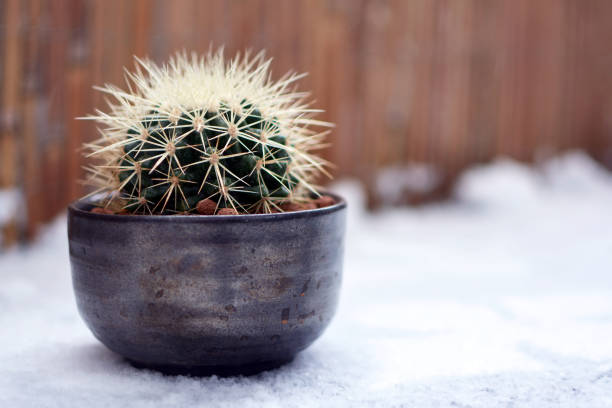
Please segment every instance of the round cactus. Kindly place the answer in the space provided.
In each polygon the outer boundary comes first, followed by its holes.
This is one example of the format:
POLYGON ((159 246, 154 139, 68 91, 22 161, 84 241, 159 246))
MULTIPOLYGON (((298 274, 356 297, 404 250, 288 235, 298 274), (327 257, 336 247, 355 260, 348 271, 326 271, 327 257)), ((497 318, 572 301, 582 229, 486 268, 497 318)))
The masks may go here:
POLYGON ((307 94, 293 90, 293 83, 302 76, 290 73, 277 82, 271 81, 269 73, 270 62, 261 53, 252 58, 248 53, 226 62, 221 51, 203 56, 177 54, 165 65, 159 66, 151 61, 138 59, 135 72, 127 72, 128 92, 110 85, 98 89, 112 96, 108 113, 98 111, 96 115, 88 117, 102 124, 100 139, 86 146, 90 156, 99 157, 100 163, 89 168, 88 182, 96 187, 94 193, 105 192, 103 206, 119 207, 131 213, 166 214, 195 212, 202 200, 214 203, 213 213, 225 208, 240 213, 265 213, 281 211, 290 204, 307 202, 319 194, 312 182, 325 168, 326 163, 311 152, 321 147, 327 131, 314 131, 313 127, 330 127, 329 123, 313 119, 314 110, 306 102, 307 94))

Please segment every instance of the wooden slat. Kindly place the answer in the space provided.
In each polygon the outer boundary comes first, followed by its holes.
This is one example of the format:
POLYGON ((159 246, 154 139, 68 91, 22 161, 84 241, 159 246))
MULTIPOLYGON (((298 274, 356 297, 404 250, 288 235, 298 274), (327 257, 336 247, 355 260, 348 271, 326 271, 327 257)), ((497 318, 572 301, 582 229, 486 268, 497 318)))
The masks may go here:
POLYGON ((26 236, 30 238, 34 237, 42 220, 42 198, 40 182, 40 160, 41 154, 39 136, 37 132, 41 127, 41 121, 39 117, 40 106, 43 94, 41 80, 42 74, 41 39, 44 35, 44 5, 38 0, 32 0, 27 3, 28 11, 28 24, 34 27, 38 27, 41 29, 28 31, 27 40, 27 46, 23 48, 26 54, 24 65, 24 90, 22 110, 23 120, 23 127, 21 133, 21 146, 23 161, 23 172, 22 176, 28 219, 28 224, 26 228, 26 236))
POLYGON ((72 181, 83 179, 84 175, 82 170, 83 160, 80 150, 81 145, 86 141, 85 134, 94 130, 93 124, 74 119, 83 116, 89 113, 85 110, 90 104, 90 83, 91 79, 90 72, 87 68, 87 62, 90 57, 91 53, 88 47, 90 33, 90 27, 88 23, 88 13, 87 4, 79 0, 76 0, 70 10, 70 26, 69 39, 70 43, 69 68, 66 77, 66 106, 65 110, 66 134, 64 153, 67 166, 66 177, 69 181, 67 186, 68 194, 61 203, 63 207, 66 203, 78 198, 81 193, 80 184, 72 181))
POLYGON ((3 27, 4 46, 3 65, 3 84, 2 89, 3 125, 0 140, 1 151, 3 152, 2 163, 0 167, 0 188, 12 188, 16 186, 17 152, 16 134, 19 121, 19 107, 21 95, 22 59, 22 43, 20 33, 21 20, 22 16, 21 9, 22 3, 18 0, 8 0, 5 5, 3 27))
MULTIPOLYGON (((18 140, 21 98, 22 52, 23 47, 21 34, 22 4, 19 0, 7 0, 3 6, 4 15, 2 31, 4 44, 3 51, 2 102, 2 110, 0 133, 0 189, 18 189, 18 140)), ((1 242, 7 246, 12 244, 17 240, 17 219, 12 219, 6 224, 0 227, 1 242)))
POLYGON ((151 53, 151 31, 153 14, 150 0, 136 0, 132 2, 131 18, 133 22, 133 46, 132 50, 135 56, 144 57, 151 53))

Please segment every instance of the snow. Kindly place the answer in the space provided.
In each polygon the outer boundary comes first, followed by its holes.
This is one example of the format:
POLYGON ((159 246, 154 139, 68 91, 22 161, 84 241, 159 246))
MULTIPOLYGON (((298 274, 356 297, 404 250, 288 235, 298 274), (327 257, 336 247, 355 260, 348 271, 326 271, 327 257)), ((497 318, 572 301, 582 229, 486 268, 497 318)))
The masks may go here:
POLYGON ((441 176, 435 167, 431 165, 416 163, 412 163, 404 166, 393 166, 383 169, 376 174, 376 190, 377 197, 385 205, 397 205, 401 200, 403 193, 407 192, 412 193, 428 193, 434 190, 441 183, 441 176))
MULTIPOLYGON (((19 192, 15 189, 0 189, 0 232, 3 226, 4 225, 16 217, 18 212, 18 205, 20 197, 19 192)), ((0 234, 0 248, 2 248, 2 234, 0 234)))
POLYGON ((533 169, 505 160, 468 171, 457 186, 456 200, 446 203, 365 214, 360 186, 347 181, 336 185, 336 190, 349 197, 350 207, 344 283, 340 306, 333 324, 315 344, 283 368, 247 378, 197 378, 164 376, 155 372, 134 369, 97 342, 78 318, 71 289, 64 218, 58 219, 34 246, 0 255, 0 328, 0 407, 224 407, 399 406, 436 407, 612 407, 612 176, 581 153, 572 153, 533 169))

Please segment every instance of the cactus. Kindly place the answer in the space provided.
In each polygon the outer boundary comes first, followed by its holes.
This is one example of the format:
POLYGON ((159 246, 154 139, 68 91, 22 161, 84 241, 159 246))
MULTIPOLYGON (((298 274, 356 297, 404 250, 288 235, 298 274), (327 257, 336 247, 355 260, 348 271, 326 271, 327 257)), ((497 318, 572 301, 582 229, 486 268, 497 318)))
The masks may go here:
POLYGON ((277 82, 271 81, 269 73, 270 60, 260 53, 252 57, 248 52, 226 62, 220 50, 202 55, 179 53, 172 57, 167 65, 159 66, 149 60, 136 59, 136 71, 126 73, 127 91, 108 85, 97 89, 111 96, 108 114, 97 110, 96 115, 86 117, 103 125, 100 139, 85 145, 88 156, 98 157, 99 163, 88 168, 88 184, 95 186, 94 193, 106 192, 100 205, 138 214, 170 214, 195 212, 198 204, 206 200, 212 207, 211 213, 229 209, 239 213, 262 213, 279 212, 291 204, 306 203, 319 195, 313 181, 321 173, 326 174, 327 163, 312 152, 320 148, 331 124, 313 119, 316 109, 311 109, 307 100, 308 94, 296 91, 293 83, 303 76, 289 73, 277 82))

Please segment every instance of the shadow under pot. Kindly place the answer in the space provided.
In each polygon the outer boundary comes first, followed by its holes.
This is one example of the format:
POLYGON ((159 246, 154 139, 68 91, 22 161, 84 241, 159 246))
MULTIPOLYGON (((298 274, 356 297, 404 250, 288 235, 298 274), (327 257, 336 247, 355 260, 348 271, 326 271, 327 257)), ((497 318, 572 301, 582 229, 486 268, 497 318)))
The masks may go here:
POLYGON ((335 313, 341 282, 346 211, 346 203, 335 195, 336 203, 328 207, 286 213, 218 216, 192 215, 169 216, 165 215, 109 215, 89 212, 93 205, 88 201, 77 201, 68 208, 68 232, 73 285, 79 312, 94 335, 106 346, 139 367, 146 367, 173 374, 216 375, 252 374, 284 364, 320 336, 335 313))

